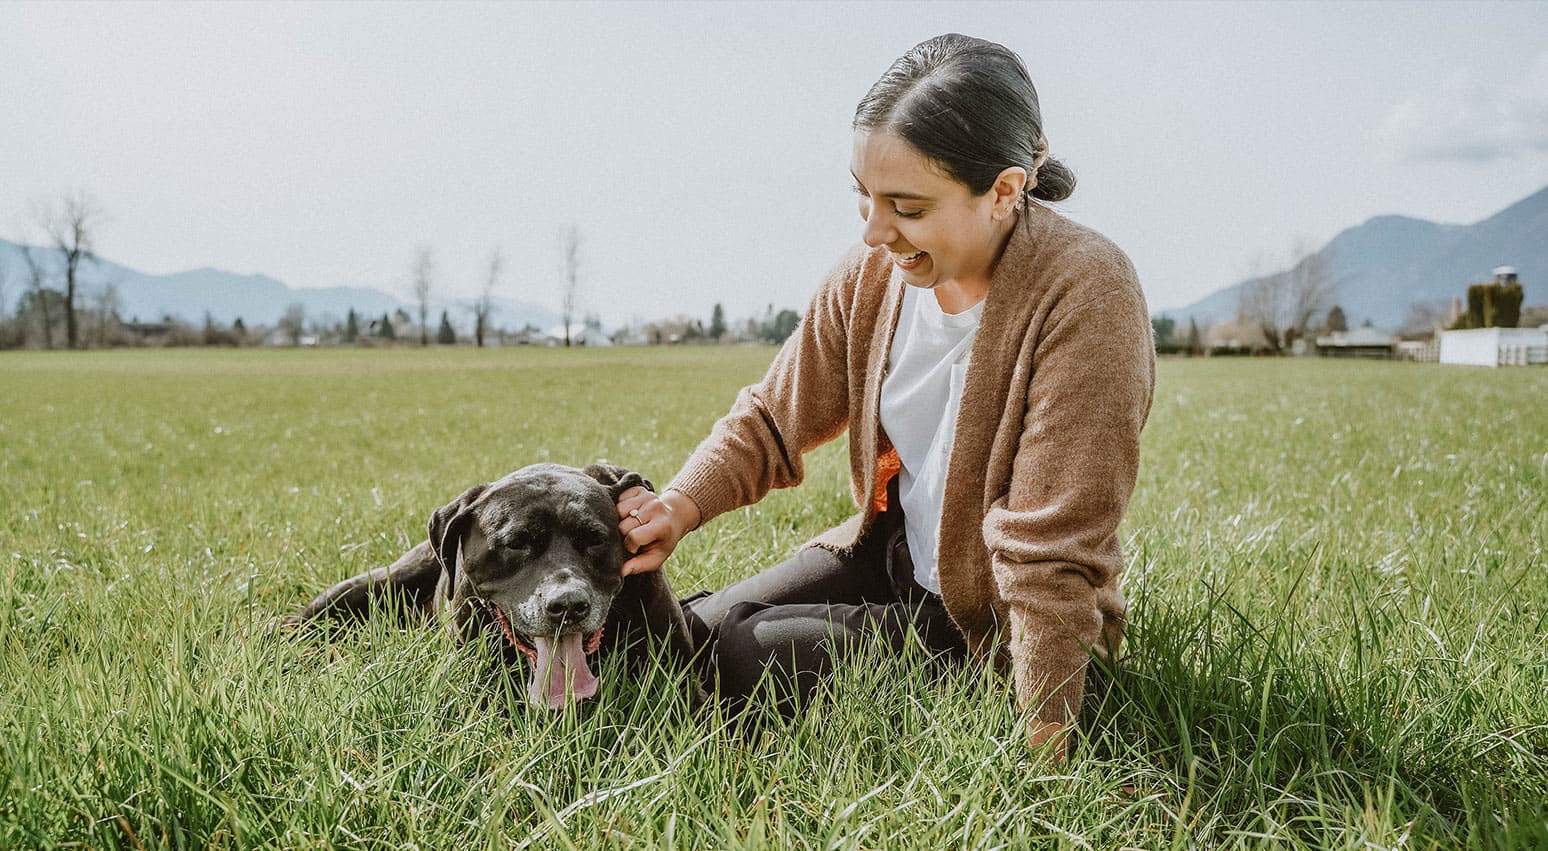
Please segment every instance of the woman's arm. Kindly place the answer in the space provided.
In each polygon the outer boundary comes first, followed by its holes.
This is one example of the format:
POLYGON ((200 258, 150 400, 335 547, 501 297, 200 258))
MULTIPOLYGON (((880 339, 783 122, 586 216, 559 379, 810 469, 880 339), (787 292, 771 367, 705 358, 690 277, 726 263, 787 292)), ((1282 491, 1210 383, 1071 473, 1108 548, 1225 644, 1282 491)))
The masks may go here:
POLYGON ((802 454, 842 434, 848 423, 849 387, 849 313, 864 251, 855 249, 829 273, 792 336, 783 345, 761 381, 740 391, 730 411, 714 425, 660 499, 636 495, 635 501, 620 500, 620 529, 625 533, 625 545, 638 554, 624 565, 625 574, 658 568, 687 532, 728 510, 757 502, 771 489, 797 485, 804 477, 802 454))
POLYGON ((1116 532, 1137 479, 1140 433, 1148 414, 1154 386, 1154 350, 1148 315, 1137 282, 1119 280, 1102 292, 1051 317, 1035 352, 1028 402, 1008 493, 993 503, 982 527, 1000 594, 1009 610, 1011 655, 1018 703, 1032 718, 1034 736, 1049 737, 1076 718, 1083 693, 1088 650, 1104 642, 1104 618, 1097 605, 1097 589, 1113 580, 1124 566, 1116 532))

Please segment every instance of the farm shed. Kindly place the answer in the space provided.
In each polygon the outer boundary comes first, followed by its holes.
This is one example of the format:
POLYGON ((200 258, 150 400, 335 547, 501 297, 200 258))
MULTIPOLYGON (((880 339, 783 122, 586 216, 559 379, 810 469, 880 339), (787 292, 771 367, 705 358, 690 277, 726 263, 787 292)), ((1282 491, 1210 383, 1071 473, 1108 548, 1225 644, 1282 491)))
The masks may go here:
POLYGON ((1497 327, 1444 331, 1440 335, 1440 363, 1485 366, 1548 364, 1548 325, 1537 328, 1503 328, 1497 327))
POLYGON ((1326 357, 1345 357, 1387 359, 1392 358, 1395 340, 1393 336, 1368 325, 1346 332, 1334 332, 1316 339, 1317 354, 1326 357))

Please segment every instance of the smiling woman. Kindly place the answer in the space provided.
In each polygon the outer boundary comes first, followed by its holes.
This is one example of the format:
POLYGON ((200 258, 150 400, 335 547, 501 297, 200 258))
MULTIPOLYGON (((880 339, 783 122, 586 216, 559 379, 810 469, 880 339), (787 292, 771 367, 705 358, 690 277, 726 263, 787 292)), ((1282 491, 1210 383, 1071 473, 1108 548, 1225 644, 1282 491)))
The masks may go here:
POLYGON ((852 172, 860 198, 863 242, 830 275, 762 381, 745 389, 660 497, 638 488, 619 498, 620 527, 634 556, 624 571, 656 570, 685 534, 711 518, 803 480, 803 453, 848 431, 852 489, 859 513, 784 562, 730 587, 683 601, 695 642, 708 649, 720 695, 734 707, 767 693, 787 715, 798 712, 836 663, 871 644, 899 653, 919 645, 945 666, 973 660, 1010 670, 1031 745, 1062 759, 1080 705, 1089 655, 1110 656, 1121 642, 1125 605, 1117 584, 1124 565, 1116 532, 1137 477, 1139 436, 1154 392, 1154 355, 1147 310, 1131 263, 1112 243, 1041 205, 1070 195, 1075 178, 1048 154, 1036 93, 1020 58, 997 43, 948 34, 920 44, 894 63, 860 103, 855 115, 852 172))

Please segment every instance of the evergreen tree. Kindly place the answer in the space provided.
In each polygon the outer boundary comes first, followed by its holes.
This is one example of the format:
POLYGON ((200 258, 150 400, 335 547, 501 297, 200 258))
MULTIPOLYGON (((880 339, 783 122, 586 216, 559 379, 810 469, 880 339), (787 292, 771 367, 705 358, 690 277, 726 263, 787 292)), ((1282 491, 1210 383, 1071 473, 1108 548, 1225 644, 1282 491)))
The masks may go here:
POLYGON ((1187 347, 1190 355, 1197 355, 1202 353, 1202 346, 1201 335, 1196 320, 1190 317, 1190 322, 1187 340, 1187 347))
POLYGON ((724 309, 720 303, 716 303, 713 308, 711 321, 708 331, 708 335, 718 343, 727 331, 725 321, 724 309))
POLYGON ((1467 290, 1467 312, 1457 318, 1451 329, 1499 327, 1516 327, 1519 321, 1521 305, 1523 300, 1523 289, 1518 281, 1471 284, 1467 290))
POLYGON ((800 317, 795 311, 788 309, 782 309, 774 317, 767 330, 767 338, 769 342, 782 343, 794 332, 799 323, 800 317))
POLYGON ((1348 329, 1346 315, 1339 305, 1335 305, 1329 312, 1326 321, 1326 327, 1328 332, 1347 332, 1348 329))
POLYGON ((1508 284, 1497 284, 1494 302, 1494 319, 1497 326, 1502 327, 1513 328, 1519 325, 1521 309, 1524 298, 1523 288, 1520 284, 1515 282, 1508 284))
POLYGON ((247 340, 247 329, 242 319, 238 317, 233 321, 232 330, 236 340, 236 344, 239 346, 243 345, 247 340))
POLYGON ((456 334, 449 322, 447 312, 443 310, 438 331, 436 340, 438 344, 456 344, 456 334))
POLYGON ((342 336, 342 341, 347 344, 352 344, 356 341, 359 335, 359 327, 358 318, 356 312, 351 308, 347 315, 346 324, 342 336))
POLYGON ((378 327, 378 337, 387 340, 396 340, 396 335, 394 327, 388 315, 384 313, 382 318, 378 327))

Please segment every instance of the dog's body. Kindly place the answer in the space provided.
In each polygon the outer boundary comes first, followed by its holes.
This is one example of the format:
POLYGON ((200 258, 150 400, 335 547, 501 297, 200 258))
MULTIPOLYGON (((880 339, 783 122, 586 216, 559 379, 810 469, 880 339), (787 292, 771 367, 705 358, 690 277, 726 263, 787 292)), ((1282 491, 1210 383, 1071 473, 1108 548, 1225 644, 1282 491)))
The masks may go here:
POLYGON ((296 625, 322 617, 364 617, 386 604, 421 619, 441 615, 459 644, 483 633, 503 638, 509 659, 527 658, 531 669, 528 697, 554 710, 593 695, 598 685, 585 656, 599 650, 605 633, 609 647, 643 661, 653 649, 688 670, 694 652, 682 612, 660 570, 623 578, 619 569, 627 554, 617 527, 616 498, 633 486, 651 487, 639 474, 601 463, 582 469, 551 464, 524 467, 495 482, 473 487, 432 515, 428 538, 388 567, 376 569, 336 584, 285 621, 296 625))

